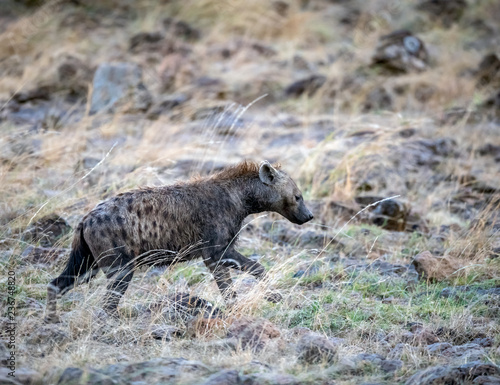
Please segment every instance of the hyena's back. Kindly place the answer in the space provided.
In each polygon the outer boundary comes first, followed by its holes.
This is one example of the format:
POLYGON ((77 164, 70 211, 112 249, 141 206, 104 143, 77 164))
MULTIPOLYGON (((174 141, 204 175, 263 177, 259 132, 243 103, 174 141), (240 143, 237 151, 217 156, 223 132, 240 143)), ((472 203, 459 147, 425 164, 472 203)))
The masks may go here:
MULTIPOLYGON (((121 194, 107 201, 101 203, 82 219, 83 235, 99 267, 106 267, 121 263, 121 259, 141 261, 141 256, 156 250, 161 258, 156 261, 163 264, 171 262, 175 259, 178 253, 194 245, 201 239, 200 228, 201 224, 195 213, 199 210, 195 207, 186 208, 186 191, 180 186, 171 186, 163 188, 142 189, 121 194)), ((196 200, 190 200, 190 205, 196 205, 196 200)))

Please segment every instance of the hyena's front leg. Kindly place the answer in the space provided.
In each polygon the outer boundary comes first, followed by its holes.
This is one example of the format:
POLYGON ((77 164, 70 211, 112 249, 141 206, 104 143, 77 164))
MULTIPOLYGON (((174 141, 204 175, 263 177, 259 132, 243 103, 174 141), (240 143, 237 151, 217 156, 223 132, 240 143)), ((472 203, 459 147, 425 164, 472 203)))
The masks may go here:
MULTIPOLYGON (((259 263, 251 260, 247 258, 235 250, 233 249, 228 249, 222 257, 219 263, 223 266, 235 268, 248 273, 261 280, 266 276, 266 272, 264 267, 259 263)), ((271 302, 276 303, 281 301, 282 297, 279 293, 273 292, 266 292, 265 299, 271 302)))
POLYGON ((229 269, 226 267, 219 264, 212 259, 204 259, 204 263, 211 272, 216 282, 218 287, 226 302, 231 302, 237 295, 232 289, 232 281, 229 269))

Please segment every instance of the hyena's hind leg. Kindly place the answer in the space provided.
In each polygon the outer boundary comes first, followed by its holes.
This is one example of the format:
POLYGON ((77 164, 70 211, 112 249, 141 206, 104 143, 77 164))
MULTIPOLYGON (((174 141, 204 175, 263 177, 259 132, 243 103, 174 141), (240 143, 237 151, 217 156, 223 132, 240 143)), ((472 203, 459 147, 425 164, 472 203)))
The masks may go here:
POLYGON ((51 323, 55 323, 60 321, 57 315, 57 297, 72 289, 76 285, 82 281, 88 281, 97 274, 98 268, 92 253, 82 234, 82 225, 80 224, 76 230, 71 251, 68 262, 63 272, 49 283, 47 290, 47 314, 44 321, 51 323))
POLYGON ((112 280, 107 287, 107 292, 104 298, 104 302, 103 307, 107 314, 116 318, 118 317, 117 307, 122 297, 126 291, 134 273, 134 263, 123 257, 118 257, 115 266, 106 269, 106 275, 108 279, 112 280))

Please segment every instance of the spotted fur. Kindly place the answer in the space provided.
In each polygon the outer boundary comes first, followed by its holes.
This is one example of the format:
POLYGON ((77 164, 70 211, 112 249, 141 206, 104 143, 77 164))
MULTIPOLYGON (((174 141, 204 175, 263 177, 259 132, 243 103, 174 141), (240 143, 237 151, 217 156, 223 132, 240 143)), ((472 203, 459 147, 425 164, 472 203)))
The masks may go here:
POLYGON ((101 268, 110 280, 104 306, 109 313, 115 313, 121 297, 126 290, 136 267, 143 265, 166 265, 201 257, 214 276, 219 288, 226 299, 235 296, 230 287, 232 283, 228 268, 236 268, 262 278, 266 272, 261 265, 246 258, 234 249, 235 240, 247 215, 268 211, 273 211, 281 214, 293 223, 302 224, 312 219, 312 214, 305 206, 300 190, 286 173, 266 162, 259 164, 246 161, 210 176, 172 185, 152 188, 144 188, 120 194, 99 204, 84 217, 76 230, 68 263, 62 274, 50 283, 48 289, 48 320, 56 320, 56 299, 58 294, 63 294, 83 279, 91 279, 101 268))

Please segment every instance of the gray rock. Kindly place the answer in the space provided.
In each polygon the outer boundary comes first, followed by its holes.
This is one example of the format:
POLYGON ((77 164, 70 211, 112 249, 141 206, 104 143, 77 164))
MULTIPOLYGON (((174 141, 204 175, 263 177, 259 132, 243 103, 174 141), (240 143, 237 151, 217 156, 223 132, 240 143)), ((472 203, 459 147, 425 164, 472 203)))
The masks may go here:
POLYGON ((52 262, 56 261, 65 256, 69 255, 70 250, 65 248, 43 247, 28 246, 21 255, 22 259, 27 262, 36 264, 37 263, 45 263, 52 262))
POLYGON ((439 22, 445 27, 448 28, 455 22, 460 20, 467 6, 467 2, 464 0, 425 0, 420 2, 416 8, 418 10, 427 13, 431 20, 439 22))
POLYGON ((152 96, 142 83, 142 70, 138 65, 130 63, 103 63, 96 70, 93 81, 93 89, 90 110, 90 114, 94 114, 100 112, 114 112, 120 107, 125 112, 135 112, 146 111, 152 103, 152 96))
POLYGON ((15 368, 15 377, 7 375, 12 372, 8 367, 0 367, 0 384, 5 385, 10 385, 8 384, 17 385, 32 385, 41 383, 41 377, 39 373, 34 370, 27 368, 15 368))
POLYGON ((69 367, 64 370, 64 371, 59 379, 58 384, 59 385, 76 385, 80 384, 80 380, 84 373, 83 369, 73 367, 69 367))
POLYGON ((437 343, 427 346, 427 349, 430 354, 448 358, 453 361, 458 359, 461 360, 465 359, 468 361, 475 361, 480 360, 484 358, 486 354, 484 348, 478 344, 474 343, 469 343, 461 345, 455 345, 455 346, 445 342, 440 342, 442 343, 437 343))
POLYGON ((164 37, 161 33, 157 32, 140 32, 131 37, 129 44, 129 50, 133 53, 157 51, 161 48, 161 44, 164 37))
POLYGON ((287 374, 275 373, 257 373, 246 376, 245 380, 241 385, 301 385, 305 383, 292 376, 287 374))
POLYGON ((229 338, 236 338, 244 349, 250 349, 256 351, 263 349, 270 339, 276 338, 280 336, 280 331, 272 323, 267 320, 262 318, 258 319, 247 317, 243 317, 234 321, 229 328, 227 336, 229 338))
POLYGON ((331 341, 323 335, 316 333, 308 333, 301 337, 297 345, 297 350, 299 354, 299 360, 304 361, 307 363, 312 364, 319 363, 324 361, 331 362, 335 359, 337 352, 337 346, 331 341))
POLYGON ((71 228, 65 219, 54 213, 43 217, 30 226, 23 234, 23 241, 32 241, 39 242, 41 246, 47 247, 52 246, 56 243, 59 238, 71 231, 71 228))
POLYGON ((420 39, 413 35, 409 31, 403 30, 393 32, 380 38, 376 51, 372 59, 372 65, 392 74, 399 74, 425 70, 427 68, 429 59, 427 50, 424 44, 420 39))
POLYGON ((486 376, 500 376, 500 369, 495 365, 491 363, 485 363, 476 361, 458 366, 439 366, 431 367, 416 373, 406 381, 405 385, 470 385, 477 384, 477 379, 486 376))
POLYGON ((180 336, 184 333, 183 330, 178 328, 174 326, 166 325, 158 325, 152 327, 151 334, 154 339, 157 339, 166 341, 170 341, 171 340, 173 336, 180 336))
POLYGON ((187 40, 196 40, 200 38, 201 34, 200 30, 196 29, 186 22, 182 20, 178 20, 168 17, 163 20, 163 26, 168 32, 174 36, 183 38, 187 40))
POLYGON ((171 111, 173 109, 183 104, 188 100, 188 96, 184 94, 174 94, 166 96, 152 106, 148 113, 148 119, 157 119, 161 115, 171 111))
POLYGON ((363 106, 363 111, 366 112, 376 110, 393 110, 393 104, 392 97, 384 87, 377 87, 369 92, 366 97, 363 106))
POLYGON ((405 230, 410 209, 407 205, 400 201, 395 199, 383 200, 385 198, 372 196, 355 197, 356 202, 363 208, 376 202, 380 202, 371 207, 370 208, 370 213, 369 217, 372 223, 388 230, 399 231, 405 230))
POLYGON ((232 385, 243 384, 243 380, 239 374, 237 370, 223 370, 217 373, 216 373, 208 378, 202 385, 232 385))
POLYGON ((385 360, 381 361, 380 366, 381 370, 387 373, 393 372, 399 369, 403 366, 403 361, 399 360, 385 360))
POLYGON ((320 88, 325 84, 326 80, 325 76, 316 74, 303 79, 297 81, 287 86, 284 92, 286 96, 291 97, 298 97, 306 93, 309 96, 313 96, 317 91, 320 88))

